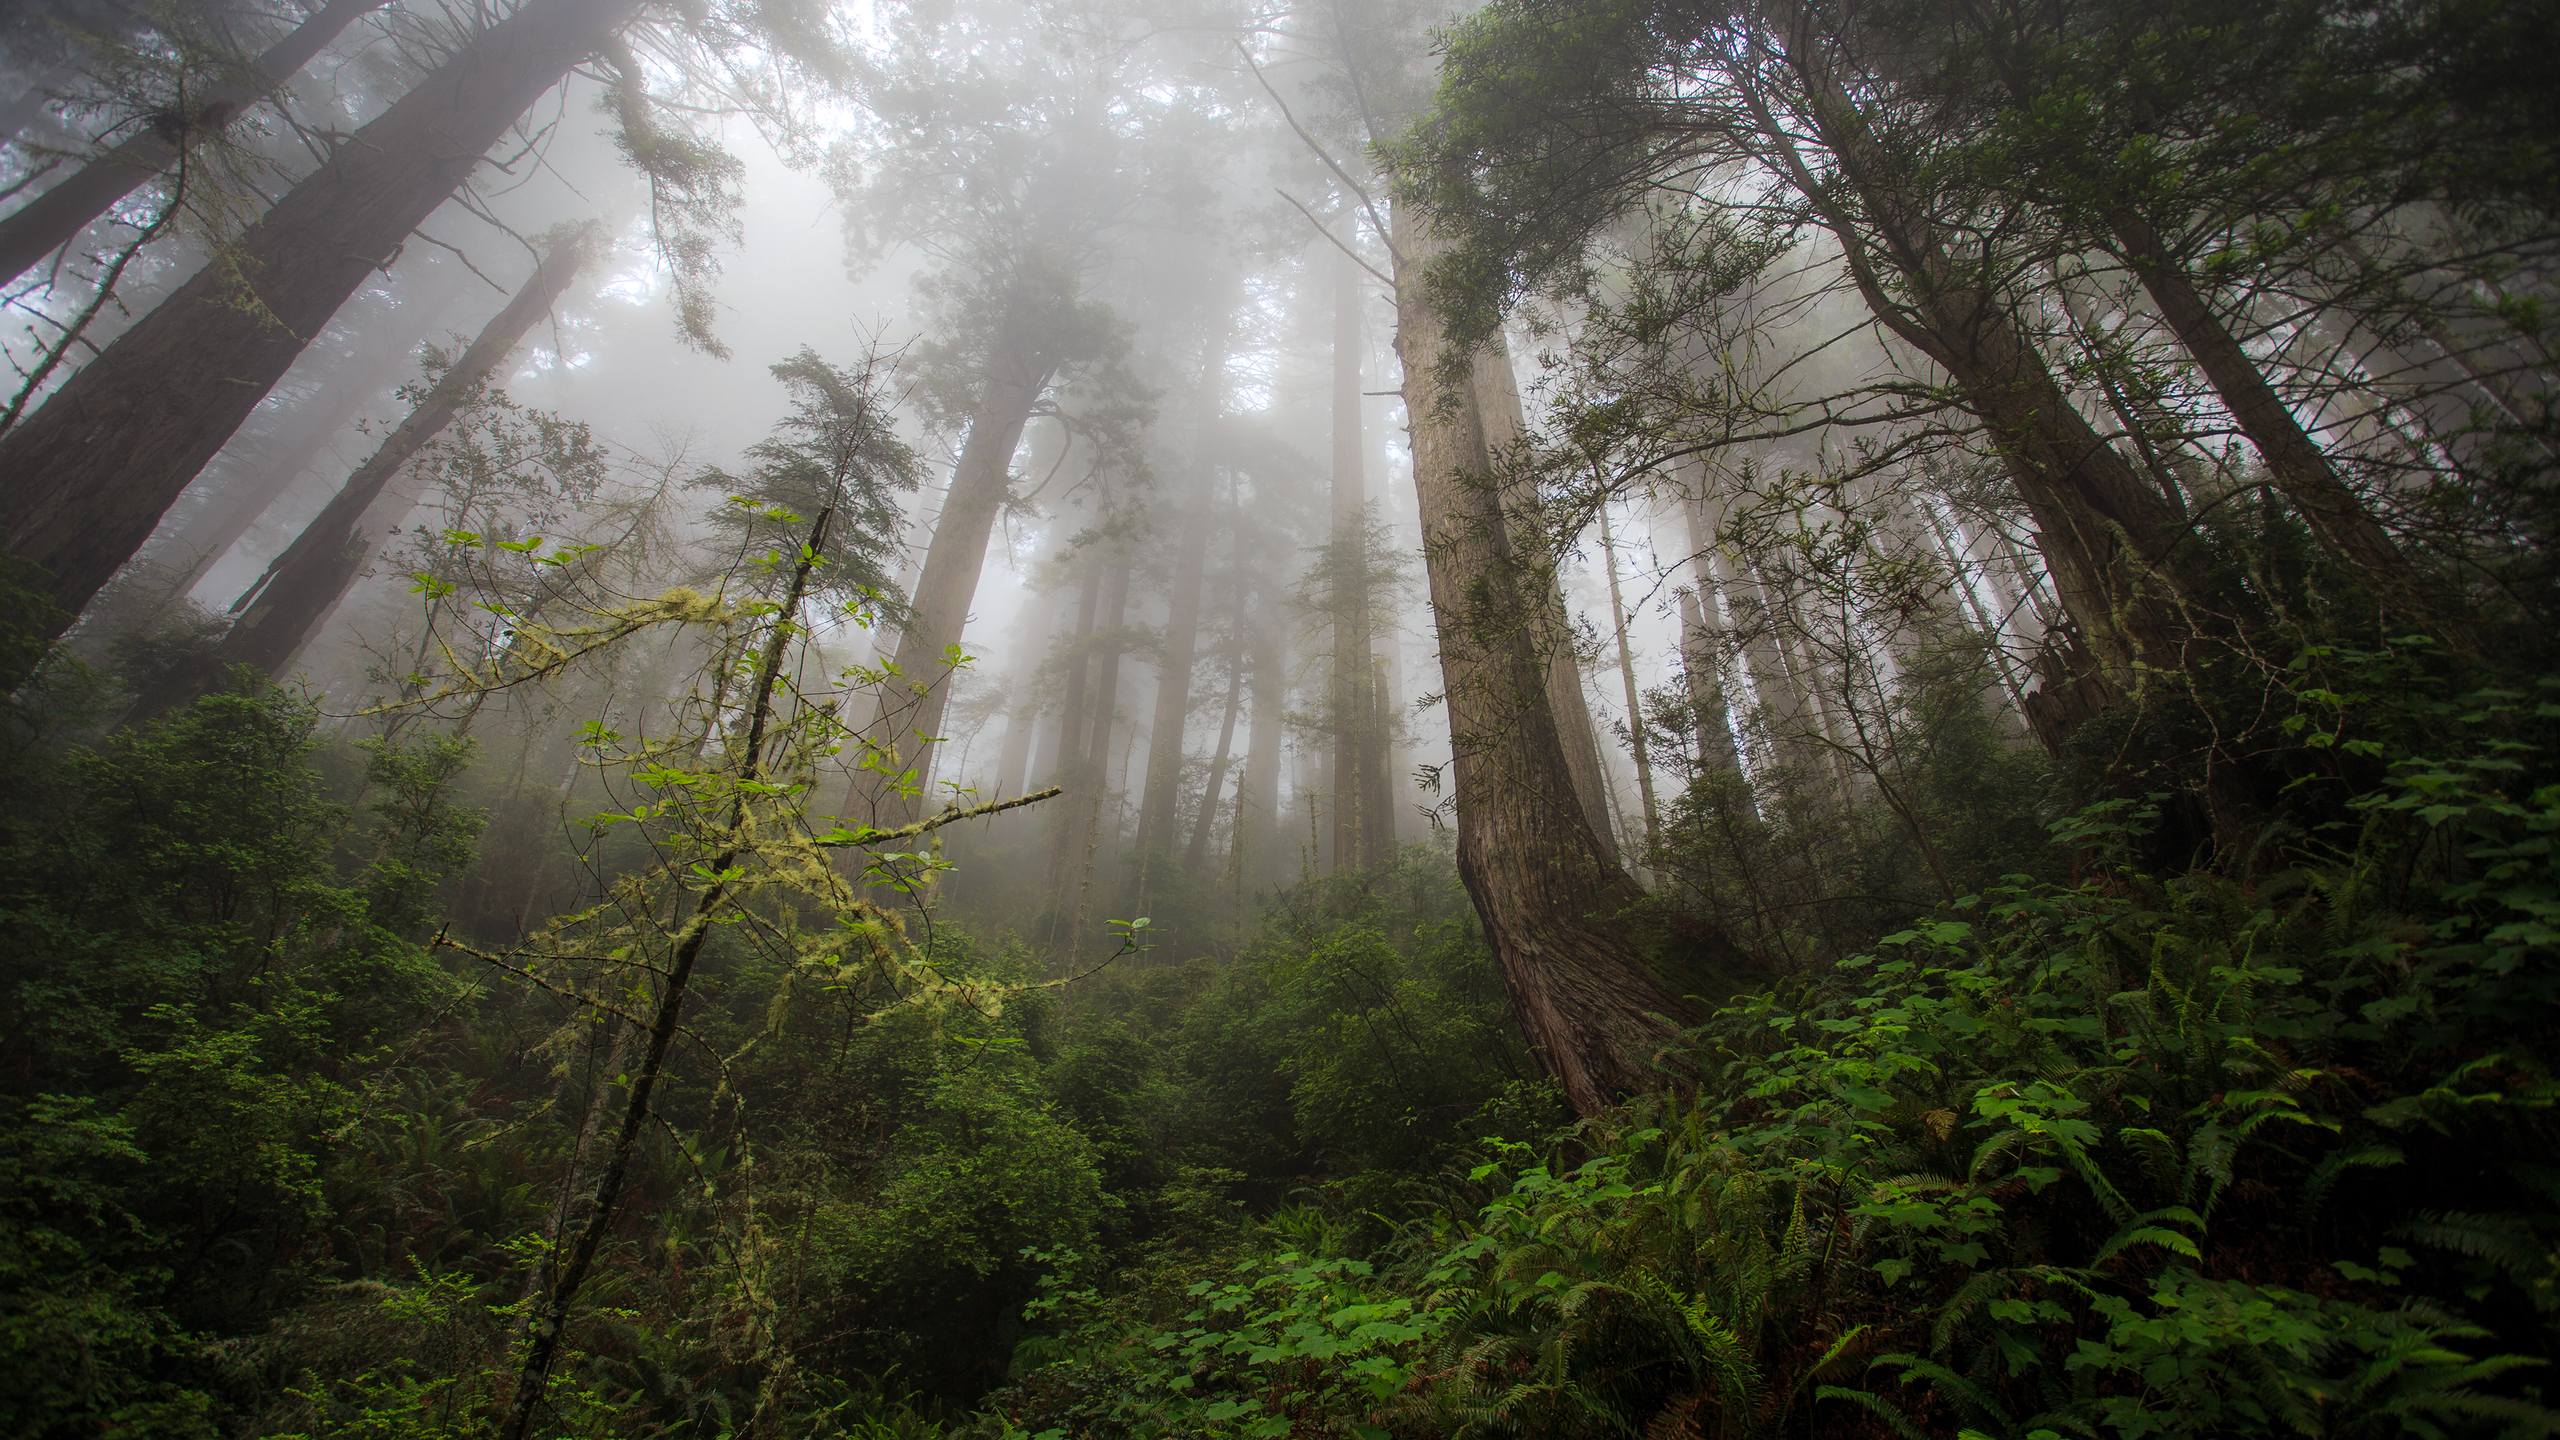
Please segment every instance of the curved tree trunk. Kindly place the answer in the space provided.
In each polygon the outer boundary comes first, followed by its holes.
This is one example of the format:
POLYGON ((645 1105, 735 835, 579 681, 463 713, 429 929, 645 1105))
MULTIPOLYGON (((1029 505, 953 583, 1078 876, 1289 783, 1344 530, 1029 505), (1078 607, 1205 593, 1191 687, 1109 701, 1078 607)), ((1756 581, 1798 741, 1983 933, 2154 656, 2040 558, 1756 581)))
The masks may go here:
POLYGON ((241 73, 218 79, 194 99, 194 112, 172 126, 146 125, 104 154, 92 159, 0 222, 0 281, 16 278, 71 241, 125 196, 167 170, 198 136, 227 128, 231 121, 294 75, 356 19, 382 7, 388 0, 331 0, 241 73))
POLYGON ((204 270, 94 358, 42 407, 0 441, 0 527, 14 556, 51 574, 50 597, 69 620, 137 549, 185 487, 233 433, 335 311, 466 178, 519 114, 636 14, 642 0, 533 0, 471 42, 342 147, 254 225, 238 246, 245 296, 225 266, 204 270))
MULTIPOLYGON (((1532 622, 1553 598, 1548 581, 1522 576, 1506 541, 1504 508, 1488 477, 1487 428, 1470 394, 1447 395, 1435 381, 1444 344, 1444 323, 1426 298, 1420 275, 1440 251, 1427 221, 1402 204, 1395 212, 1400 353, 1413 432, 1414 471, 1452 740, 1460 871, 1500 965, 1513 1009, 1527 1037, 1576 1109, 1588 1115, 1662 1080, 1656 1057, 1699 1011, 1655 974, 1632 937, 1626 917, 1642 894, 1609 853, 1577 793, 1532 622)), ((1727 966, 1740 957, 1722 945, 1710 961, 1727 966)))
MULTIPOLYGON (((1524 596, 1535 646, 1544 666, 1544 685, 1575 793, 1604 854, 1615 864, 1621 861, 1612 823, 1608 781, 1588 703, 1559 572, 1550 569, 1535 598, 1524 596)), ((1525 420, 1507 343, 1497 336, 1473 357, 1472 406, 1476 415, 1483 458, 1477 474, 1490 477, 1504 454, 1519 443, 1525 431, 1525 420)), ((1498 540, 1507 563, 1518 564, 1519 556, 1507 513, 1498 540)), ((1511 494, 1497 492, 1496 511, 1507 511, 1511 494)), ((1539 556, 1542 567, 1555 564, 1553 555, 1539 556)))

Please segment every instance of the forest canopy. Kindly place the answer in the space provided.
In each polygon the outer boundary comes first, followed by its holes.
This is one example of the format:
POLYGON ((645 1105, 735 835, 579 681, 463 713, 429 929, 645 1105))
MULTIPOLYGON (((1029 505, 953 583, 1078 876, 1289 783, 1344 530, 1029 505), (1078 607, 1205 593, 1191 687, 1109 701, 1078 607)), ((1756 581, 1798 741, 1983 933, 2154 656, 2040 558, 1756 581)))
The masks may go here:
POLYGON ((0 1133, 0 1431, 32 1438, 1042 1440, 2560 1435, 2560 294, 2560 10, 2488 0, 485 0, 28 0, 0 18, 0 1133))

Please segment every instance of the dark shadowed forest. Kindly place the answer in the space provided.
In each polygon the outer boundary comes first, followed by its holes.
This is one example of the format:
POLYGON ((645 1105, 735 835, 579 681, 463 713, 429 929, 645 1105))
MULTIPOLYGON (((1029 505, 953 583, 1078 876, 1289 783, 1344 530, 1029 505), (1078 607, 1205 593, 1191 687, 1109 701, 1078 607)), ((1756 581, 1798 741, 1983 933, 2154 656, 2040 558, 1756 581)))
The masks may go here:
POLYGON ((0 1434, 35 1440, 1576 1440, 2560 1436, 2560 5, 2528 0, 15 0, 0 20, 0 1434))

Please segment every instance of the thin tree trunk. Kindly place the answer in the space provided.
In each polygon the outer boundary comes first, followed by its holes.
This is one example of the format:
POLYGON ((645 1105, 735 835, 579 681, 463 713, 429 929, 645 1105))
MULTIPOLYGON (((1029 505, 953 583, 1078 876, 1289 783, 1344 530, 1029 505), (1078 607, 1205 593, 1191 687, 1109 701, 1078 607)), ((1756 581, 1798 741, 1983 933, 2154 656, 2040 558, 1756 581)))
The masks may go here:
POLYGON ((1212 319, 1212 334, 1204 350, 1194 403, 1197 428, 1190 461, 1191 482, 1169 589, 1145 779, 1133 851, 1141 892, 1159 854, 1170 855, 1176 842, 1178 810, 1207 552, 1214 522, 1212 436, 1223 412, 1226 387, 1225 372, 1235 317, 1222 308, 1212 319))
POLYGON ((442 67, 346 143, 254 225, 238 246, 245 296, 225 266, 204 270, 94 358, 39 410, 0 440, 0 527, 14 556, 49 573, 60 629, 138 548, 185 487, 227 440, 335 311, 475 169, 483 155, 530 104, 634 16, 642 0, 535 0, 475 37, 442 67))
POLYGON ((1634 769, 1638 787, 1646 850, 1649 855, 1659 850, 1660 823, 1639 688, 1626 626, 1626 616, 1617 565, 1615 541, 1606 503, 1600 507, 1599 523, 1618 668, 1622 682, 1634 769))
MULTIPOLYGON (((528 1344, 503 1433, 510 1440, 523 1440, 535 1422, 573 1303, 593 1265, 627 1178, 630 1161, 679 1023, 694 969, 723 909, 734 903, 732 881, 715 880, 700 896, 670 945, 670 955, 641 1063, 632 1080, 608 1157, 577 1237, 529 1327, 528 1344)), ((746 795, 751 783, 761 780, 765 739, 787 647, 833 512, 832 504, 817 515, 763 648, 755 687, 746 709, 749 724, 740 751, 737 793, 730 806, 725 840, 707 868, 711 873, 726 874, 746 852, 746 795)))
POLYGON ((1331 366, 1331 433, 1330 538, 1333 575, 1330 622, 1332 634, 1329 692, 1333 810, 1331 834, 1335 870, 1365 869, 1382 857, 1372 854, 1363 824, 1370 769, 1377 764, 1369 716, 1374 707, 1366 693, 1369 681, 1370 617, 1365 569, 1367 486, 1361 388, 1363 273, 1347 253, 1335 265, 1331 366))
POLYGON ((235 618, 216 651, 217 668, 242 663, 279 677, 380 550, 384 537, 368 538, 361 533, 368 513, 408 510, 418 496, 395 491, 395 484, 420 452, 477 396, 536 321, 549 313, 591 257, 595 236, 583 230, 554 239, 526 284, 485 326, 401 423, 352 474, 306 528, 229 607, 235 618))
MULTIPOLYGON (((1624 919, 1642 893, 1611 856, 1578 795, 1549 693, 1546 661, 1520 616, 1550 603, 1545 580, 1523 578, 1507 543, 1501 498, 1481 478, 1489 468, 1486 426, 1476 405, 1436 384, 1446 333, 1420 278, 1443 247, 1411 205, 1395 210, 1398 330, 1431 603, 1439 626, 1441 664, 1452 737, 1460 871, 1500 965, 1513 1010, 1527 1037, 1578 1112, 1595 1115, 1620 1097, 1661 1083, 1655 1060, 1696 1008, 1653 973, 1624 919)), ((1712 962, 1730 967, 1740 956, 1721 944, 1712 962)))
POLYGON ((2148 222, 2128 209, 2109 217, 2124 259, 2265 463, 2270 478, 2322 546, 2370 584, 2385 603, 2413 620, 2432 624, 2449 639, 2462 628, 2450 623, 2409 561, 2292 412, 2148 222))
POLYGON ((1277 871, 1274 863, 1281 854, 1280 779, 1286 747, 1286 707, 1289 682, 1286 644, 1276 621, 1266 616, 1253 632, 1252 682, 1249 745, 1239 784, 1239 799, 1232 829, 1231 855, 1239 889, 1277 871))
POLYGON ((172 125, 146 124, 109 151, 87 162, 0 222, 0 280, 14 279, 72 241, 127 194, 168 170, 201 135, 223 131, 244 110, 258 103, 315 57, 355 20, 383 6, 388 0, 331 0, 263 54, 242 73, 218 78, 195 98, 193 112, 172 125))
POLYGON ((1228 669, 1229 680, 1220 729, 1185 858, 1185 869, 1196 876, 1204 871, 1222 786, 1233 757, 1233 743, 1241 709, 1245 670, 1243 640, 1247 618, 1245 614, 1246 528, 1241 504, 1240 481, 1230 473, 1229 511, 1233 546, 1230 577, 1228 669))

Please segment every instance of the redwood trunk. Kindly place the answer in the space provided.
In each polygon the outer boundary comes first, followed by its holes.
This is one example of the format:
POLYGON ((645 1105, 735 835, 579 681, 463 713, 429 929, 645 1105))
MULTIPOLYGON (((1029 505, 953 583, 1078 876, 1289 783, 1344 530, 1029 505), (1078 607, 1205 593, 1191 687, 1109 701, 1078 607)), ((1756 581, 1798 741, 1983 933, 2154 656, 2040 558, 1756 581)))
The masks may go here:
MULTIPOLYGON (((1615 864, 1620 858, 1611 817, 1608 782, 1575 650, 1574 637, 1552 548, 1541 545, 1535 562, 1548 573, 1533 595, 1523 595, 1532 637, 1544 665, 1544 686, 1577 798, 1603 853, 1615 864)), ((1472 398, 1483 456, 1481 476, 1489 476, 1525 432, 1525 420, 1506 342, 1497 336, 1473 357, 1472 398)), ((1496 489, 1491 512, 1503 525, 1495 532, 1506 563, 1516 566, 1523 562, 1508 512, 1509 492, 1496 489)))
POLYGON ((1226 365, 1233 317, 1222 312, 1212 318, 1213 333, 1204 350, 1195 404, 1198 428, 1192 448, 1190 492, 1171 576, 1146 774, 1133 849, 1142 884, 1159 852, 1169 854, 1175 846, 1185 738, 1190 712, 1207 551, 1213 518, 1211 441, 1223 409, 1226 365))
POLYGON ((242 423, 334 312, 468 176, 516 117, 634 15, 642 0, 534 0, 474 40, 338 150, 252 227, 238 247, 241 294, 228 267, 207 268, 119 338, 0 443, 0 525, 14 556, 51 574, 50 597, 68 621, 137 549, 185 487, 242 423))
POLYGON ((1398 344, 1413 435, 1414 471, 1452 740, 1459 869, 1496 955, 1516 1018, 1573 1105, 1586 1116, 1662 1080, 1655 1059, 1697 1009, 1654 974, 1628 932, 1625 916, 1642 894, 1609 854, 1575 790, 1533 625, 1518 621, 1548 604, 1547 581, 1522 576, 1505 542, 1503 505, 1484 477, 1489 464, 1484 419, 1468 396, 1443 396, 1434 379, 1444 346, 1444 324, 1425 296, 1420 274, 1440 251, 1425 221, 1403 205, 1397 208, 1398 344))
POLYGON ((2267 466, 2268 475, 2324 548, 2372 585, 2385 602, 2414 620, 2436 619, 2440 608, 2428 603, 2426 588, 2397 546, 2312 438, 2147 222, 2129 210, 2111 217, 2125 260, 2267 466))
POLYGON ((1375 707, 1368 696, 1371 623, 1365 571, 1367 486, 1361 388, 1361 273, 1347 254, 1336 265, 1331 365, 1331 546, 1333 554, 1332 643, 1329 684, 1333 809, 1331 835, 1335 870, 1365 869, 1383 858, 1373 845, 1368 810, 1375 794, 1370 772, 1384 769, 1370 717, 1375 707))
POLYGON ((882 773, 865 773, 848 805, 875 824, 892 827, 913 822, 921 814, 933 746, 939 740, 949 694, 950 652, 959 644, 980 580, 994 527, 1010 489, 1012 459, 1034 407, 1050 379, 1051 364, 1019 339, 1019 311, 1006 322, 989 364, 986 388, 974 415, 915 587, 910 615, 898 638, 890 684, 884 691, 881 716, 889 723, 879 742, 894 752, 917 773, 918 794, 901 794, 882 773))
MULTIPOLYGON (((221 665, 246 664, 278 677, 348 591, 388 537, 366 538, 362 525, 414 459, 480 391, 537 320, 550 312, 585 263, 588 251, 581 234, 556 239, 525 286, 481 331, 408 415, 349 477, 321 511, 230 607, 236 618, 216 652, 221 665)), ((388 506, 405 514, 408 504, 388 506)))
POLYGON ((1240 887, 1276 870, 1276 861, 1282 853, 1279 812, 1280 780, 1286 745, 1286 703, 1289 684, 1286 642, 1277 622, 1267 616, 1254 632, 1249 747, 1241 776, 1231 841, 1231 863, 1240 887))
POLYGON ((125 196, 167 170, 199 134, 224 130, 241 111, 257 103, 310 61, 356 19, 383 6, 388 0, 332 0, 263 54, 244 74, 223 78, 204 90, 194 112, 176 132, 148 124, 0 221, 0 280, 14 279, 72 241, 125 196))

